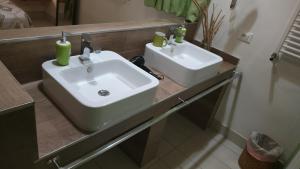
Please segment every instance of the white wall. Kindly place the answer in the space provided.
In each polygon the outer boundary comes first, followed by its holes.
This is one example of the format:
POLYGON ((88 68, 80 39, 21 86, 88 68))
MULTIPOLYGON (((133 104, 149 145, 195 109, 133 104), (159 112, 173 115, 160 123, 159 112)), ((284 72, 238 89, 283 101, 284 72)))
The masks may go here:
MULTIPOLYGON (((278 47, 285 31, 286 31, 289 20, 293 15, 299 3, 299 0, 239 0, 236 9, 231 11, 229 7, 231 0, 212 0, 226 13, 226 18, 223 25, 214 42, 214 46, 235 56, 240 58, 240 64, 238 68, 244 75, 238 97, 235 110, 232 111, 232 102, 235 91, 234 85, 229 95, 229 99, 225 101, 222 107, 218 113, 217 118, 223 125, 228 126, 235 132, 244 137, 247 137, 251 131, 255 130, 265 133, 269 135, 283 145, 286 151, 284 159, 290 156, 292 152, 300 141, 300 65, 285 62, 281 62, 279 66, 274 70, 269 59, 270 56, 278 47), (254 38, 251 44, 246 44, 241 42, 237 39, 240 34, 250 31, 254 33, 254 38), (272 69, 277 73, 272 73, 272 69)), ((202 40, 201 31, 199 31, 196 39, 202 40)))
POLYGON ((79 24, 85 24, 105 22, 131 21, 147 20, 151 19, 164 18, 178 18, 171 15, 169 15, 151 8, 144 6, 144 0, 90 0, 86 1, 80 1, 80 9, 79 24))

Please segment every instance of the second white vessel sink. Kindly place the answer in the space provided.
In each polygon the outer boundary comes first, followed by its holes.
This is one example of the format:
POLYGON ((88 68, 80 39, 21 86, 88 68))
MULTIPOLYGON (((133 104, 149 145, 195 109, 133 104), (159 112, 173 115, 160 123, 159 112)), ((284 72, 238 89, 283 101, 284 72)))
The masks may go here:
POLYGON ((86 131, 92 131, 101 130, 113 125, 120 121, 125 119, 152 105, 157 87, 159 83, 157 79, 146 73, 116 53, 109 51, 104 51, 99 54, 91 54, 91 64, 82 64, 77 56, 71 57, 69 65, 61 67, 56 65, 54 60, 43 63, 43 86, 45 91, 52 99, 75 124, 80 128, 86 131))
POLYGON ((186 87, 190 87, 194 85, 204 81, 216 75, 218 71, 220 65, 223 60, 221 57, 203 49, 186 41, 182 43, 174 43, 165 47, 156 47, 151 43, 147 43, 145 51, 145 59, 147 65, 154 68, 163 73, 178 83, 186 87))

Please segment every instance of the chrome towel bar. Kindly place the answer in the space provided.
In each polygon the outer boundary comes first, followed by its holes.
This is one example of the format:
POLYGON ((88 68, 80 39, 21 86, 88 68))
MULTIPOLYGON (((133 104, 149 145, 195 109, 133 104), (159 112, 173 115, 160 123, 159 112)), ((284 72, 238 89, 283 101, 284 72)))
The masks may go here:
POLYGON ((59 158, 57 157, 49 161, 49 165, 53 165, 59 169, 75 169, 94 159, 100 155, 127 140, 137 134, 141 132, 151 126, 157 123, 166 118, 172 114, 196 101, 210 93, 232 82, 235 78, 240 78, 242 74, 241 72, 234 72, 234 76, 230 78, 219 83, 212 87, 185 101, 179 98, 178 98, 181 102, 181 103, 161 115, 146 122, 126 133, 116 138, 99 148, 91 152, 72 162, 64 166, 63 167, 59 165, 59 158))

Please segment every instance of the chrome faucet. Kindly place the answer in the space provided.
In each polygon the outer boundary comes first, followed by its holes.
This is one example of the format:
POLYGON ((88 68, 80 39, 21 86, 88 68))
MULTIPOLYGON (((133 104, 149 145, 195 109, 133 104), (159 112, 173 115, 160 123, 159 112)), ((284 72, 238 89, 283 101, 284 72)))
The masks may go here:
POLYGON ((81 55, 85 53, 84 52, 85 48, 88 48, 90 51, 90 53, 95 51, 94 50, 92 47, 91 42, 92 44, 91 36, 89 34, 85 33, 84 32, 81 36, 81 55))
POLYGON ((79 61, 80 60, 82 64, 86 66, 86 71, 89 73, 93 71, 93 66, 92 61, 90 57, 91 50, 87 47, 85 47, 83 51, 83 55, 82 53, 79 57, 79 61))
POLYGON ((85 47, 82 54, 81 54, 79 58, 82 62, 86 61, 90 61, 91 60, 90 57, 91 50, 87 47, 85 47))
POLYGON ((177 28, 177 26, 171 26, 169 32, 170 32, 170 36, 168 41, 168 45, 173 46, 173 47, 177 45, 176 44, 174 41, 176 41, 174 39, 175 35, 174 35, 177 28))
POLYGON ((176 46, 176 43, 174 43, 174 36, 175 35, 171 34, 168 41, 168 45, 175 46, 176 46))
POLYGON ((171 35, 169 40, 168 41, 168 45, 171 46, 170 52, 172 53, 170 54, 173 54, 175 50, 175 47, 178 45, 174 42, 175 40, 174 39, 174 35, 171 35))
POLYGON ((91 39, 90 35, 86 34, 82 34, 81 37, 81 54, 79 58, 79 60, 80 60, 82 64, 87 66, 87 71, 88 73, 92 72, 93 68, 92 62, 90 56, 91 54, 94 50, 91 45, 91 39))

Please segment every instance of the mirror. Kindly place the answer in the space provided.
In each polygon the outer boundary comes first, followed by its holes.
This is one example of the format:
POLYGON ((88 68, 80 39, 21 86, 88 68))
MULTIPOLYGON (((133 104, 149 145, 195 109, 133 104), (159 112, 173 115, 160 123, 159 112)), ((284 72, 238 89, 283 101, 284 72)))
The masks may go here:
POLYGON ((76 12, 78 0, 0 0, 0 30, 15 29, 37 27, 46 27, 62 25, 67 25, 76 24, 76 12))
POLYGON ((87 0, 80 0, 78 20, 79 24, 88 24, 108 22, 112 22, 135 21, 141 21, 157 19, 181 19, 174 15, 165 13, 166 12, 159 11, 154 8, 145 6, 144 0, 87 0))
POLYGON ((0 0, 0 30, 15 29, 37 27, 47 27, 67 25, 90 24, 109 22, 136 21, 159 19, 180 19, 173 15, 164 13, 153 8, 147 7, 144 4, 144 0, 0 0))

